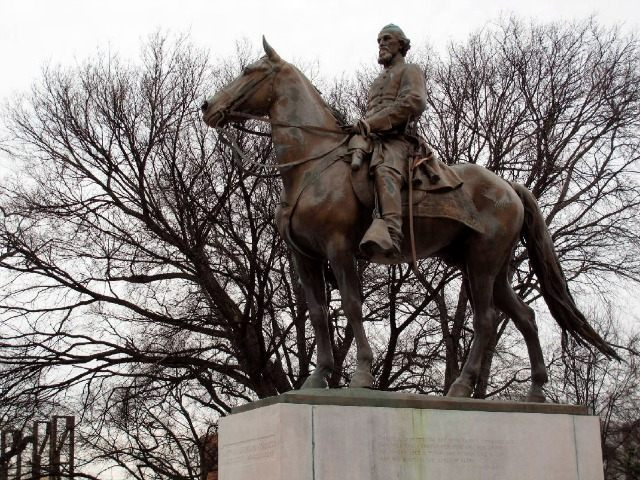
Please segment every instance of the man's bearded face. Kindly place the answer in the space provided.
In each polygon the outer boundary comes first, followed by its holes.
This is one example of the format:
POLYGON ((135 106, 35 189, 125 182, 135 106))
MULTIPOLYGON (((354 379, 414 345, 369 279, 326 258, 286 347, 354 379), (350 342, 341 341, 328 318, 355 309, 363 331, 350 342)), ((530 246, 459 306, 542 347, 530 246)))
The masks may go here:
POLYGON ((378 63, 384 66, 388 66, 395 57, 400 54, 402 43, 394 33, 382 31, 378 36, 377 40, 379 47, 378 63))

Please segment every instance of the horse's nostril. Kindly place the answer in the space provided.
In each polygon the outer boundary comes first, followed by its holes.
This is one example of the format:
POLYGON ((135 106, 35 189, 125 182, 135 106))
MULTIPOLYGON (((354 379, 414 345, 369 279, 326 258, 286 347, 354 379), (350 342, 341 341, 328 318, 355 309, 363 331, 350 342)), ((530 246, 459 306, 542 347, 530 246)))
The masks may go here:
POLYGON ((207 101, 204 101, 201 106, 201 109, 203 112, 206 111, 209 105, 207 101))

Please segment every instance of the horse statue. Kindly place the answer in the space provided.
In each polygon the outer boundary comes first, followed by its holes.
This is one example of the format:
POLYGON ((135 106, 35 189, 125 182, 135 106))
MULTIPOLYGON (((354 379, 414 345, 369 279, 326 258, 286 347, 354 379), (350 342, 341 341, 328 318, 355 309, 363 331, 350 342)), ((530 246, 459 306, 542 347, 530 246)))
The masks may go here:
MULTIPOLYGON (((357 348, 357 365, 349 386, 371 388, 374 381, 371 371, 373 355, 363 327, 360 281, 356 268, 360 240, 371 223, 371 207, 363 204, 353 190, 350 164, 344 160, 348 136, 315 87, 297 68, 283 60, 263 38, 265 56, 244 68, 242 74, 202 104, 203 119, 210 127, 221 128, 233 122, 262 118, 271 123, 276 160, 283 184, 283 205, 276 214, 280 231, 290 248, 307 301, 309 314, 317 339, 317 366, 301 388, 327 388, 327 378, 334 366, 328 323, 328 309, 325 287, 324 267, 328 261, 335 277, 346 317, 353 329, 357 348)), ((552 315, 566 334, 572 335, 579 343, 592 345, 607 356, 617 358, 615 351, 596 333, 574 303, 555 252, 551 237, 534 196, 524 186, 508 182, 481 166, 473 164, 457 164, 452 167, 463 182, 460 188, 478 213, 479 228, 475 229, 449 218, 419 217, 404 222, 405 236, 401 261, 409 260, 408 222, 412 224, 415 236, 414 250, 418 258, 438 257, 461 270, 472 306, 474 335, 468 358, 446 396, 470 398, 480 371, 483 355, 493 332, 496 308, 509 316, 525 339, 531 366, 531 384, 526 401, 545 402, 543 386, 548 380, 533 310, 516 295, 509 282, 509 264, 516 244, 521 236, 528 252, 530 264, 540 282, 542 294, 552 315)))

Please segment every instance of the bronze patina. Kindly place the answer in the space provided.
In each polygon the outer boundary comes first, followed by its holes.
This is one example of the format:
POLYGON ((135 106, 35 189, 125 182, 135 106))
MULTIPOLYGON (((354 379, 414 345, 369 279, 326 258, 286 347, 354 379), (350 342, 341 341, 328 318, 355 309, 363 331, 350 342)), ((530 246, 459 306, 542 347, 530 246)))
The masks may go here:
MULTIPOLYGON (((299 70, 285 61, 264 41, 266 56, 245 68, 243 73, 202 105, 203 119, 210 126, 216 128, 257 116, 268 116, 279 169, 283 184, 282 204, 276 214, 279 229, 290 247, 305 294, 317 342, 317 366, 302 388, 327 388, 326 380, 334 365, 329 331, 324 266, 328 260, 336 278, 345 314, 353 329, 357 347, 357 366, 350 383, 350 387, 373 387, 374 381, 371 371, 373 354, 363 328, 360 283, 356 268, 360 240, 371 223, 371 209, 358 200, 351 182, 352 167, 346 159, 349 138, 317 90, 299 70)), ((476 226, 449 218, 422 216, 414 218, 416 253, 419 258, 436 256, 461 269, 469 292, 473 313, 474 336, 468 359, 447 395, 457 397, 470 397, 480 371, 482 358, 495 326, 494 320, 497 308, 509 316, 524 337, 530 358, 532 383, 528 395, 528 401, 544 401, 543 386, 548 380, 533 310, 516 295, 508 280, 510 257, 520 237, 524 239, 532 267, 540 282, 542 294, 553 316, 562 328, 580 342, 591 344, 606 355, 615 357, 616 353, 592 328, 574 303, 555 253, 551 238, 534 196, 523 186, 505 181, 483 167, 473 164, 459 164, 451 167, 463 183, 456 189, 458 201, 470 200, 476 226)), ((383 132, 382 138, 374 139, 373 171, 379 173, 380 166, 390 165, 393 176, 404 175, 407 127, 422 112, 424 83, 418 68, 404 63, 401 47, 407 47, 398 28, 384 28, 378 39, 383 73, 374 83, 367 115, 350 129, 367 138, 373 132, 383 132), (377 107, 375 87, 390 91, 388 105, 377 107), (411 98, 402 113, 394 114, 398 97, 411 98), (405 90, 390 85, 407 85, 405 90), (413 80, 404 83, 405 74, 413 80), (385 72, 394 79, 384 78, 385 72)), ((401 245, 401 254, 392 261, 400 262, 408 258, 407 221, 402 224, 405 240, 401 245)))
POLYGON ((415 123, 426 107, 426 86, 422 70, 416 65, 405 62, 405 57, 410 47, 410 41, 399 27, 390 23, 380 31, 377 40, 379 50, 378 63, 383 66, 383 70, 373 82, 369 91, 366 115, 348 130, 357 134, 350 142, 350 147, 358 147, 353 154, 352 167, 356 168, 361 161, 362 151, 372 151, 370 167, 375 179, 375 188, 380 212, 391 241, 391 245, 387 245, 372 232, 361 245, 362 249, 372 254, 377 253, 399 255, 402 235, 401 185, 407 181, 408 160, 417 148, 416 127, 415 123), (362 146, 364 140, 368 140, 367 147, 362 146))

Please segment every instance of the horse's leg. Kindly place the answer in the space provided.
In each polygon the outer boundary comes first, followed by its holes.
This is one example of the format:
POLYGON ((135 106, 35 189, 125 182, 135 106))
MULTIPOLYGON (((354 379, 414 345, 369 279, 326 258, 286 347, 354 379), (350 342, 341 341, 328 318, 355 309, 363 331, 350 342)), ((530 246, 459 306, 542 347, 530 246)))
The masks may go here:
POLYGON ((513 290, 508 279, 508 264, 505 264, 497 278, 494 289, 494 301, 496 306, 512 319, 515 325, 523 336, 527 347, 530 360, 532 383, 526 400, 532 402, 545 402, 545 397, 542 387, 548 380, 548 375, 545 366, 533 309, 524 303, 513 290))
POLYGON ((467 263, 467 274, 469 290, 473 313, 473 322, 474 336, 468 357, 459 376, 450 387, 447 396, 454 397, 470 397, 480 372, 483 356, 492 334, 495 329, 495 311, 493 305, 493 286, 495 281, 496 269, 491 263, 477 260, 492 257, 485 254, 484 257, 473 255, 474 261, 467 263))
POLYGON ((314 329, 317 347, 317 363, 315 369, 302 385, 301 389, 318 388, 327 388, 328 384, 326 379, 332 371, 334 366, 334 361, 328 326, 328 310, 322 261, 311 259, 298 254, 294 254, 295 265, 305 294, 310 319, 314 329))
POLYGON ((357 271, 355 257, 345 248, 331 248, 329 255, 329 260, 340 291, 343 310, 353 330, 357 348, 357 363, 356 370, 351 378, 350 388, 371 388, 375 379, 371 373, 373 357, 372 351, 364 330, 362 316, 362 303, 360 289, 360 281, 357 271))

